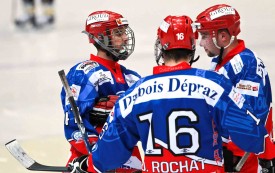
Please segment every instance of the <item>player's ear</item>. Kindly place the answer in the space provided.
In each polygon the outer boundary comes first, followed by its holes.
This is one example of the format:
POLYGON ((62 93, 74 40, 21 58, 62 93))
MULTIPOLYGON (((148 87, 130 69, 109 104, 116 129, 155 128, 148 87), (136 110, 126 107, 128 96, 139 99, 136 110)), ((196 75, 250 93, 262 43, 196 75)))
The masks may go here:
POLYGON ((231 37, 231 36, 227 30, 225 28, 224 30, 220 30, 218 33, 218 40, 223 43, 228 44, 227 42, 230 41, 231 37))

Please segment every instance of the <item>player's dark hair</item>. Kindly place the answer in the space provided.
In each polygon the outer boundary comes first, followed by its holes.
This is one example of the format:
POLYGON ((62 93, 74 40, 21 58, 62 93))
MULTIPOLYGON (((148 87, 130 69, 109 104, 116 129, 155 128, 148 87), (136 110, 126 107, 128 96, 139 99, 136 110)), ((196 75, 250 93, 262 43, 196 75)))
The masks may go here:
POLYGON ((176 61, 174 62, 179 62, 177 61, 182 60, 189 61, 191 56, 195 53, 194 52, 193 50, 186 49, 182 49, 183 48, 179 49, 174 49, 166 50, 162 50, 163 54, 167 60, 172 59, 176 61))
POLYGON ((219 28, 218 33, 225 32, 229 34, 230 35, 231 35, 228 29, 226 28, 222 29, 220 29, 219 28))
POLYGON ((95 42, 94 45, 95 46, 97 50, 103 50, 99 44, 95 42))

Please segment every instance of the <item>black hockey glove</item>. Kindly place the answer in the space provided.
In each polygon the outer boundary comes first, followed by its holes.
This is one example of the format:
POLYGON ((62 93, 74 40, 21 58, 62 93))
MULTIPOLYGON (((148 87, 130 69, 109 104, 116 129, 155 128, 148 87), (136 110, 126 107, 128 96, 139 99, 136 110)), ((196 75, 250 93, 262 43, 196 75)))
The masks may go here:
POLYGON ((225 172, 231 172, 235 171, 234 168, 235 167, 234 164, 234 159, 233 152, 227 149, 227 147, 223 146, 223 150, 224 164, 224 168, 225 172))
POLYGON ((107 118, 113 107, 115 103, 118 98, 118 96, 114 95, 110 95, 108 96, 99 98, 95 105, 90 113, 90 123, 93 125, 103 125, 106 121, 107 118))
POLYGON ((259 164, 261 165, 262 169, 262 173, 275 173, 275 158, 271 160, 261 159, 259 157, 259 164))
POLYGON ((84 155, 82 156, 81 156, 77 158, 75 158, 71 163, 70 161, 69 166, 71 169, 72 170, 71 173, 88 173, 87 170, 88 165, 87 164, 88 155, 84 155))

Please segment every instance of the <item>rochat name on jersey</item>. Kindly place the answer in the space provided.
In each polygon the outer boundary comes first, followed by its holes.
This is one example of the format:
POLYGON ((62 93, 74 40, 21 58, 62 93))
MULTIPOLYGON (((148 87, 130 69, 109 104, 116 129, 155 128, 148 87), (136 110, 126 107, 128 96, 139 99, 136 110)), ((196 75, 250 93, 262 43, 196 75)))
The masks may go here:
MULTIPOLYGON (((151 170, 154 172, 182 172, 182 173, 195 171, 204 170, 205 168, 205 164, 203 159, 199 160, 192 160, 186 161, 188 160, 183 161, 179 161, 167 162, 163 161, 163 162, 156 161, 152 161, 151 165, 151 170)), ((147 172, 147 170, 146 166, 150 166, 148 165, 143 165, 143 171, 146 172, 147 172)))

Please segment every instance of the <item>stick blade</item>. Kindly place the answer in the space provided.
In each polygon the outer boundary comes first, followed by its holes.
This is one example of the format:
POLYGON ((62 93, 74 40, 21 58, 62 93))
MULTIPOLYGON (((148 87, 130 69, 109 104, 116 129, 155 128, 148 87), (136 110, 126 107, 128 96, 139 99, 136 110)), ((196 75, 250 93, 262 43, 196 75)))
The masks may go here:
POLYGON ((69 167, 51 166, 43 165, 39 163, 34 160, 25 152, 16 139, 13 140, 5 144, 6 147, 13 157, 17 159, 26 169, 36 171, 42 171, 59 172, 71 172, 71 170, 69 167))
POLYGON ((19 144, 17 140, 15 139, 5 144, 6 147, 13 157, 17 159, 24 167, 28 169, 29 168, 36 162, 32 159, 32 158, 28 156, 21 146, 19 144))
POLYGON ((67 167, 53 166, 49 166, 43 165, 39 163, 35 162, 33 165, 26 169, 28 169, 29 170, 38 171, 42 171, 57 172, 71 172, 72 170, 67 167))

